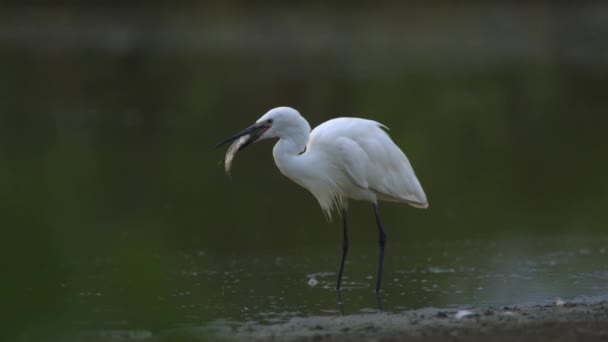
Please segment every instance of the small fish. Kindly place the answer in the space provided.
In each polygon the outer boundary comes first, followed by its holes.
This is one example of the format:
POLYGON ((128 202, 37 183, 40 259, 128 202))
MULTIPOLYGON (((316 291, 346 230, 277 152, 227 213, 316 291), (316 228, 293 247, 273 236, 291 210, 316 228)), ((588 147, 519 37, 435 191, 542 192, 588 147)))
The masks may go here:
POLYGON ((233 159, 239 148, 250 138, 250 134, 246 134, 241 137, 232 143, 232 144, 228 149, 225 158, 225 172, 229 174, 230 174, 230 171, 233 159))

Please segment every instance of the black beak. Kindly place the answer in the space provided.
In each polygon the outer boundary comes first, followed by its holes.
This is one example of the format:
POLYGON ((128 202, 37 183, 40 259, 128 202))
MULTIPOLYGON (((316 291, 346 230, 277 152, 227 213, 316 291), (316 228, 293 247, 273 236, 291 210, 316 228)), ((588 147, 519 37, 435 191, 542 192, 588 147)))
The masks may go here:
POLYGON ((239 147, 239 151, 258 140, 263 133, 271 127, 267 125, 262 123, 257 123, 253 125, 232 136, 216 145, 216 148, 231 142, 237 139, 246 134, 250 134, 250 138, 241 146, 239 147))

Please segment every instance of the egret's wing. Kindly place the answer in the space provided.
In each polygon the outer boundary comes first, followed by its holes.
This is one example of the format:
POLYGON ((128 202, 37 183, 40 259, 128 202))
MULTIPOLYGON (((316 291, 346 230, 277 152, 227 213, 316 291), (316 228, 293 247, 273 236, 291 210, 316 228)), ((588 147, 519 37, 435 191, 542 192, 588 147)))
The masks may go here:
POLYGON ((355 141, 347 137, 338 137, 336 140, 337 156, 337 160, 341 162, 344 170, 357 185, 368 190, 369 186, 367 179, 367 165, 369 162, 368 156, 365 150, 355 141))
POLYGON ((344 171, 358 186, 375 191, 381 199, 397 201, 404 201, 416 206, 425 207, 427 202, 426 197, 409 161, 403 152, 395 144, 386 132, 382 129, 383 125, 375 121, 355 118, 337 118, 329 121, 321 125, 311 132, 310 147, 326 150, 332 149, 331 158, 337 158, 335 163, 340 163, 344 171))
POLYGON ((389 200, 405 201, 415 205, 425 207, 427 202, 424 192, 419 182, 409 161, 403 152, 380 127, 376 126, 375 132, 367 137, 367 139, 362 139, 360 143, 362 147, 368 154, 371 162, 368 165, 368 180, 371 189, 375 190, 382 198, 389 200))

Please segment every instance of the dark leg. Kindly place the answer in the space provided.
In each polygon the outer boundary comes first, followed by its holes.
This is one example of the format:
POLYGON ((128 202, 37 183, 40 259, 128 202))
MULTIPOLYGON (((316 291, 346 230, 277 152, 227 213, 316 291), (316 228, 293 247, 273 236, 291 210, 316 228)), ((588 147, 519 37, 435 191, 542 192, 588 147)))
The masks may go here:
POLYGON ((382 279, 383 267, 384 252, 386 243, 386 234, 382 225, 379 214, 377 204, 373 203, 373 207, 379 232, 379 258, 377 276, 376 289, 377 294, 380 292, 382 279))
POLYGON ((376 292, 376 298, 377 310, 378 312, 382 312, 383 311, 382 298, 381 292, 376 292))
POLYGON ((343 223, 343 234, 342 255, 336 288, 337 292, 341 290, 341 283, 344 267, 345 261, 349 247, 348 235, 347 216, 347 209, 343 207, 342 211, 343 223))
POLYGON ((342 291, 337 291, 337 300, 338 310, 340 315, 344 315, 344 306, 342 297, 341 292, 342 291))

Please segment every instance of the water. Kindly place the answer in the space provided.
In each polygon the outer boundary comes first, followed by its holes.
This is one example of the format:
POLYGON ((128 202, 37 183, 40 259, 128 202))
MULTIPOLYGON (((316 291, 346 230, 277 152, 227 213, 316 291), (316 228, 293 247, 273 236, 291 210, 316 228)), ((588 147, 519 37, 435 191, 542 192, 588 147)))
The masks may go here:
POLYGON ((400 204, 380 203, 380 211, 389 236, 381 306, 386 313, 429 307, 464 307, 550 301, 606 294, 606 252, 608 148, 605 86, 608 75, 605 40, 608 12, 606 5, 449 5, 321 7, 313 5, 255 7, 241 5, 161 8, 151 3, 144 11, 102 5, 22 7, 17 4, 0 14, 0 212, 6 268, 1 285, 9 336, 52 336, 66 331, 125 332, 138 336, 187 327, 274 324, 296 317, 366 314, 379 310, 373 290, 377 252, 375 223, 368 203, 349 203, 352 248, 346 268, 342 306, 338 305, 334 286, 341 248, 339 222, 327 222, 311 195, 282 176, 273 163, 270 142, 261 142, 236 155, 228 178, 221 165, 225 150, 212 148, 231 134, 250 125, 269 108, 287 104, 300 110, 313 126, 336 116, 362 116, 386 123, 395 142, 405 150, 429 198, 430 210, 416 210, 400 204))
POLYGON ((371 245, 354 248, 348 260, 340 304, 334 289, 339 253, 334 249, 300 249, 280 255, 258 253, 246 256, 213 255, 201 250, 180 251, 170 255, 143 254, 138 265, 118 255, 96 255, 63 265, 69 276, 44 285, 58 290, 61 310, 46 318, 56 326, 66 330, 103 333, 117 332, 133 334, 143 331, 153 335, 177 329, 226 327, 230 330, 240 326, 270 325, 282 323, 294 318, 316 316, 355 315, 382 311, 395 313, 428 307, 457 308, 552 303, 559 300, 606 295, 608 291, 608 267, 605 262, 608 251, 608 236, 589 238, 556 238, 532 239, 441 241, 389 244, 380 309, 374 295, 376 254, 371 245), (147 275, 151 266, 166 263, 162 258, 172 258, 171 266, 147 275))

